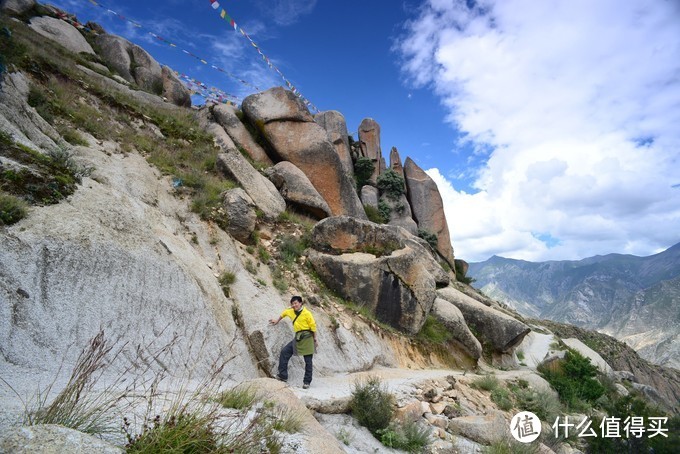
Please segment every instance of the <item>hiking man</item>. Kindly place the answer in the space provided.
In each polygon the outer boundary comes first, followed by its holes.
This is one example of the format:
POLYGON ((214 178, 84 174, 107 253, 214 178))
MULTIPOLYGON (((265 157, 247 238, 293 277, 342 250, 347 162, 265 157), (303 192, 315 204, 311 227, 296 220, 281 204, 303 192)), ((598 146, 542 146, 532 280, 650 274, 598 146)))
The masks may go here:
POLYGON ((293 329, 295 333, 294 340, 288 343, 281 351, 279 359, 278 372, 276 378, 281 381, 287 382, 288 376, 288 364, 291 357, 295 354, 303 356, 305 363, 305 372, 303 380, 303 388, 308 389, 312 380, 313 364, 312 360, 315 349, 318 345, 316 334, 316 324, 311 312, 303 306, 303 301, 301 296, 293 296, 290 301, 291 307, 284 310, 278 318, 269 320, 270 325, 277 325, 283 318, 287 317, 293 320, 293 329))

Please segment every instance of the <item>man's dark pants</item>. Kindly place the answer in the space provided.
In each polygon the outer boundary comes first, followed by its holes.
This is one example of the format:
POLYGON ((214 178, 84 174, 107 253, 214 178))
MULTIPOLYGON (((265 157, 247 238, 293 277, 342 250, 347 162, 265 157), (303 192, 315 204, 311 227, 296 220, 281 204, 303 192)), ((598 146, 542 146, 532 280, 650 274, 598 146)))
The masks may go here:
MULTIPOLYGON (((288 380, 288 364, 290 359, 294 354, 294 348, 293 341, 291 341, 282 349, 279 357, 278 374, 279 378, 283 380, 288 380)), ((312 380, 313 364, 313 354, 303 356, 305 363, 305 372, 303 380, 303 384, 310 384, 312 380)))

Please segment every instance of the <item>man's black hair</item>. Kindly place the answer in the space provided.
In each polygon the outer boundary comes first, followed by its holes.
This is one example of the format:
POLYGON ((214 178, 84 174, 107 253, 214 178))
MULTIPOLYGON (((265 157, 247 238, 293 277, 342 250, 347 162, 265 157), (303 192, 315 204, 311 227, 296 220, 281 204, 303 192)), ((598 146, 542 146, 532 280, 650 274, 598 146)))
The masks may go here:
POLYGON ((297 302, 303 303, 302 297, 297 295, 293 296, 292 296, 290 303, 293 303, 295 301, 299 301, 297 302))

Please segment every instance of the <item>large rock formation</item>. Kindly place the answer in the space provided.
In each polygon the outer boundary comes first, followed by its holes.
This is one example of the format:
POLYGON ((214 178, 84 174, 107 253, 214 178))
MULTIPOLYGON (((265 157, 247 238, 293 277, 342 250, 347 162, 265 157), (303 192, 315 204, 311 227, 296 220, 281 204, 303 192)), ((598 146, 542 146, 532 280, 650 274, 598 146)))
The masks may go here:
POLYGON ((473 326, 482 337, 488 341, 496 352, 507 353, 514 347, 520 344, 525 336, 530 332, 530 328, 525 324, 506 314, 483 304, 451 287, 447 287, 437 290, 437 296, 456 306, 462 313, 468 325, 473 326))
POLYGON ((236 145, 240 147, 255 161, 269 165, 274 164, 266 152, 254 139, 245 126, 238 117, 236 108, 228 104, 218 104, 211 108, 212 113, 216 122, 223 128, 232 139, 236 145))
POLYGON ((407 195, 414 217, 419 229, 426 231, 437 236, 437 249, 442 256, 454 270, 455 265, 449 230, 443 207, 442 199, 435 182, 411 159, 407 157, 404 167, 404 173, 407 189, 407 195))
POLYGON ((399 233, 391 228, 345 216, 325 219, 317 224, 312 231, 312 250, 309 255, 310 262, 328 286, 345 297, 372 310, 380 320, 414 335, 420 330, 434 302, 437 283, 446 280, 445 273, 428 253, 423 254, 424 249, 416 240, 406 241, 406 232, 399 233))
POLYGON ((349 137, 345 119, 341 113, 333 110, 318 113, 314 117, 315 121, 324 128, 327 132, 329 139, 334 146, 343 166, 344 171, 353 176, 353 164, 349 144, 349 137))
POLYGON ((474 359, 479 359, 482 354, 482 347, 479 341, 470 330, 461 311, 453 304, 441 298, 436 298, 432 309, 432 313, 447 329, 455 341, 461 345, 466 352, 474 359))
POLYGON ((76 28, 64 21, 55 18, 44 16, 32 18, 29 26, 42 35, 60 44, 68 50, 77 54, 82 52, 92 55, 96 54, 90 45, 76 28))
POLYGON ((13 15, 20 15, 29 11, 36 6, 36 0, 2 0, 0 3, 0 10, 5 13, 13 15))
POLYGON ((144 91, 163 96, 176 105, 187 106, 187 98, 190 102, 189 92, 179 81, 169 69, 164 72, 158 62, 142 48, 119 36, 108 34, 97 35, 96 42, 99 48, 100 56, 106 63, 108 67, 128 82, 134 83, 144 91))
POLYGON ((283 197, 290 205, 301 211, 309 214, 318 219, 322 219, 331 215, 331 211, 329 206, 313 186, 306 175, 294 165, 287 161, 283 161, 265 170, 267 177, 272 181, 283 197))
POLYGON ((251 122, 262 129, 264 136, 278 155, 278 160, 289 161, 305 173, 318 192, 328 204, 334 216, 347 215, 363 219, 367 218, 355 190, 352 178, 344 172, 342 163, 325 130, 317 124, 301 100, 291 92, 278 87, 264 92, 248 96, 242 103, 243 111, 251 122))
POLYGON ((370 184, 375 185, 381 170, 384 166, 382 155, 380 140, 380 126, 373 118, 365 118, 361 123, 359 127, 358 132, 361 156, 370 159, 374 165, 374 171, 368 181, 370 184))

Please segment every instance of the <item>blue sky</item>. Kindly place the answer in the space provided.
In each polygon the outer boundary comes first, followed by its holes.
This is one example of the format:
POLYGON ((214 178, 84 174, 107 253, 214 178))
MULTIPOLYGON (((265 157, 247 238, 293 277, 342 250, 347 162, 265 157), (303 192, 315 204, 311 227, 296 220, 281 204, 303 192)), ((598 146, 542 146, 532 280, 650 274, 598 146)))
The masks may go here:
POLYGON ((284 84, 278 74, 266 66, 253 46, 218 16, 224 8, 278 69, 319 110, 339 110, 346 118, 349 131, 356 131, 362 119, 370 116, 380 124, 383 154, 388 158, 390 147, 397 146, 403 161, 408 155, 436 180, 443 198, 456 257, 476 262, 494 255, 530 260, 573 259, 614 252, 649 256, 680 241, 680 13, 680 3, 673 0, 593 1, 467 0, 394 1, 266 0, 224 0, 215 11, 208 0, 174 1, 116 1, 58 0, 54 4, 146 48, 158 61, 207 84, 242 98, 255 90, 214 69, 212 64, 262 89, 284 84), (108 12, 107 8, 143 25, 140 29, 108 12), (175 49, 151 37, 152 32, 178 45, 175 49), (180 49, 209 61, 206 66, 180 49))

